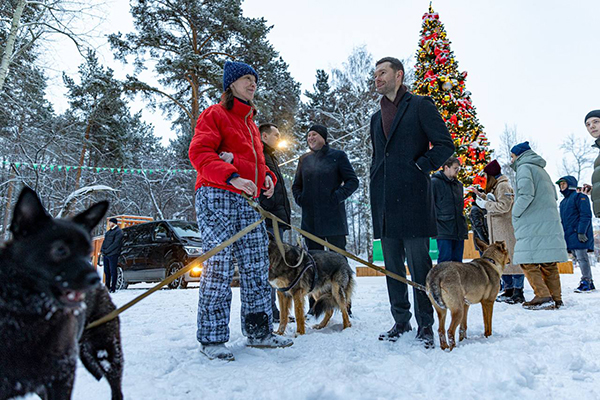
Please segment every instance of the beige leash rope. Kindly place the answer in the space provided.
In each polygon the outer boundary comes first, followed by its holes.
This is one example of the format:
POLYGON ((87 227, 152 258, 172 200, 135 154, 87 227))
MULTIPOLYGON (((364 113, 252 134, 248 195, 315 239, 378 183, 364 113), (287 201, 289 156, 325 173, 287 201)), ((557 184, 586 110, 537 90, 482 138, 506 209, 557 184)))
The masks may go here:
POLYGON ((175 273, 162 281, 141 295, 103 317, 89 324, 85 329, 90 329, 107 322, 117 317, 118 315, 158 290, 168 284, 175 280, 196 266, 200 264, 238 240, 260 225, 264 220, 266 216, 262 216, 259 220, 248 226, 227 240, 203 254, 175 273))
MULTIPOLYGON (((219 245, 206 252, 172 275, 168 277, 141 295, 101 318, 89 324, 85 329, 90 329, 96 327, 113 319, 123 312, 158 290, 175 280, 196 266, 204 262, 254 229, 267 218, 271 219, 273 223, 274 233, 278 248, 285 260, 283 243, 279 233, 279 222, 289 226, 303 236, 328 248, 346 257, 354 260, 391 278, 412 286, 427 293, 425 286, 407 279, 399 275, 377 266, 333 245, 310 233, 285 222, 276 216, 266 211, 253 199, 244 193, 242 195, 256 211, 261 214, 261 218, 219 245)), ((301 263, 301 258, 297 266, 301 263)))

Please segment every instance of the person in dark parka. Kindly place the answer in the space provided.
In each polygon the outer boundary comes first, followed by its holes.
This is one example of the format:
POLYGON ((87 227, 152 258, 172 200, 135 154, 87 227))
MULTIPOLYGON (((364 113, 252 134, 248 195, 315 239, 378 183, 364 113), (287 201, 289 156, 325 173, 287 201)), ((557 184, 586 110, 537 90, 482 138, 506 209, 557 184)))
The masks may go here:
MULTIPOLYGON (((357 190, 359 182, 355 172, 345 152, 330 148, 327 143, 328 129, 321 125, 313 125, 309 130, 307 141, 311 151, 300 158, 292 188, 293 195, 296 202, 302 209, 302 217, 301 228, 315 235, 340 248, 345 249, 348 231, 345 204, 345 200, 357 190)), ((325 247, 307 239, 306 243, 309 250, 321 250, 325 247)))
POLYGON ((116 218, 111 218, 108 223, 109 228, 105 234, 101 249, 101 253, 103 256, 105 279, 105 283, 110 293, 114 293, 116 291, 118 258, 119 258, 121 251, 123 239, 123 233, 119 226, 116 218))
POLYGON ((592 214, 589 197, 586 194, 577 192, 577 186, 578 182, 576 178, 570 175, 562 177, 556 182, 559 186, 561 194, 565 197, 560 204, 560 216, 564 232, 564 236, 568 251, 574 255, 579 265, 582 274, 580 285, 575 291, 578 292, 586 292, 595 290, 592 278, 592 274, 588 252, 594 252, 594 240, 592 222, 592 214))
MULTIPOLYGON (((381 240, 386 269, 406 277, 404 259, 407 258, 412 280, 423 284, 432 265, 429 253, 429 238, 437 235, 435 212, 431 185, 430 172, 438 169, 455 151, 452 139, 443 120, 431 98, 410 94, 403 83, 404 67, 397 58, 387 57, 376 62, 375 83, 377 92, 382 94, 381 109, 372 116, 370 126, 370 135, 373 147, 373 156, 370 174, 370 191, 374 237, 381 240)), ((380 340, 397 340, 400 335, 412 329, 409 322, 411 315, 406 284, 387 277, 388 292, 395 324, 393 328, 380 336, 380 340)), ((417 337, 428 347, 433 346, 433 309, 426 293, 414 289, 416 319, 419 326, 417 337)))
POLYGON ((462 258, 464 250, 464 240, 468 238, 468 229, 465 216, 463 212, 464 208, 463 184, 457 178, 460 167, 460 160, 455 157, 451 157, 443 164, 443 169, 432 175, 432 187, 436 212, 437 226, 438 233, 436 238, 439 252, 437 263, 448 261, 462 262, 462 258))

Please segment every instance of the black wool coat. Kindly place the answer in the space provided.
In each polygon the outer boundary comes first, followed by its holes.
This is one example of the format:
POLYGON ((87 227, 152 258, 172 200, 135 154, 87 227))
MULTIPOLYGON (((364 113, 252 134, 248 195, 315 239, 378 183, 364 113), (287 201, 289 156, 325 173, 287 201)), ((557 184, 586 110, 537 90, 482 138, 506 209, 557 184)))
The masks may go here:
POLYGON ((432 186, 436 213, 437 229, 437 239, 458 240, 463 240, 468 238, 468 229, 465 216, 463 212, 464 208, 463 185, 459 180, 450 180, 441 170, 432 175, 432 186))
MULTIPOLYGON (((271 198, 268 198, 262 193, 259 199, 262 208, 278 217, 284 221, 290 224, 291 216, 291 208, 285 183, 284 178, 279 168, 279 161, 274 154, 275 150, 263 142, 263 151, 266 164, 270 171, 274 173, 277 179, 274 192, 271 198)), ((272 220, 267 217, 266 224, 268 227, 272 227, 272 220)), ((291 229, 288 225, 279 224, 279 226, 285 230, 291 229)))
POLYGON ((347 219, 345 205, 345 200, 357 190, 359 182, 355 172, 345 152, 330 148, 326 143, 322 149, 308 153, 300 158, 292 188, 293 195, 296 202, 302 209, 302 229, 321 237, 344 235, 348 235, 347 219))
POLYGON ((118 226, 113 229, 108 230, 105 234, 103 242, 101 248, 101 253, 105 256, 109 256, 120 255, 123 239, 123 232, 118 226))
POLYGON ((431 185, 430 172, 438 169, 454 152, 454 144, 443 120, 431 98, 405 93, 400 102, 388 138, 383 131, 381 111, 376 112, 371 118, 370 133, 373 149, 373 155, 370 173, 370 193, 374 234, 376 239, 383 236, 397 239, 421 237, 434 237, 437 233, 434 206, 431 185))

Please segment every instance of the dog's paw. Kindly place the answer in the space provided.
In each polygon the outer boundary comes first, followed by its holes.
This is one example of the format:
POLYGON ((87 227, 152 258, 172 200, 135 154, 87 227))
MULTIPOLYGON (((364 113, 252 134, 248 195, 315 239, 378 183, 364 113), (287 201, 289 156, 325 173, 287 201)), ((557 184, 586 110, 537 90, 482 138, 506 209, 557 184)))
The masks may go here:
POLYGON ((316 324, 312 326, 312 329, 319 330, 324 328, 325 326, 321 324, 316 324))
POLYGON ((280 336, 283 336, 285 332, 285 329, 281 329, 282 328, 278 329, 278 330, 273 333, 280 336))
POLYGON ((343 329, 350 328, 352 325, 350 321, 347 321, 349 322, 343 324, 343 329))

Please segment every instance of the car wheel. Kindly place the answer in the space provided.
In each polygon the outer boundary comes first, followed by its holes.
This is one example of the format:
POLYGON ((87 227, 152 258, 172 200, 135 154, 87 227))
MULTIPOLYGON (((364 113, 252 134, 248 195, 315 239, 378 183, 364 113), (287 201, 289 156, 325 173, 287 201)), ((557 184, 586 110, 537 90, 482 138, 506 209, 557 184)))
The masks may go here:
MULTIPOLYGON (((169 277, 173 275, 183 268, 183 264, 179 262, 174 262, 172 263, 171 263, 167 270, 167 277, 169 277)), ((180 277, 176 279, 167 285, 168 288, 171 289, 183 288, 184 277, 180 275, 180 277)))
POLYGON ((121 267, 118 267, 117 270, 117 276, 116 289, 118 290, 127 289, 128 285, 124 278, 124 273, 121 267))

